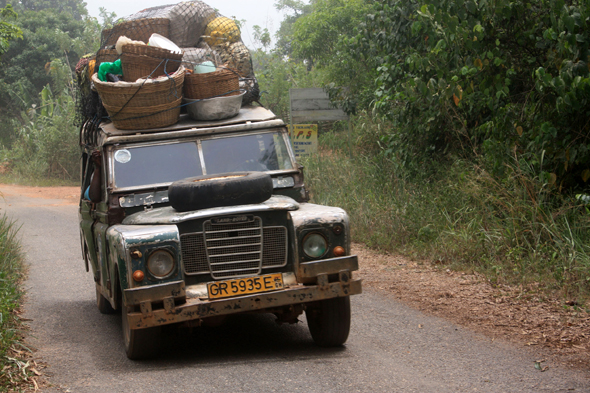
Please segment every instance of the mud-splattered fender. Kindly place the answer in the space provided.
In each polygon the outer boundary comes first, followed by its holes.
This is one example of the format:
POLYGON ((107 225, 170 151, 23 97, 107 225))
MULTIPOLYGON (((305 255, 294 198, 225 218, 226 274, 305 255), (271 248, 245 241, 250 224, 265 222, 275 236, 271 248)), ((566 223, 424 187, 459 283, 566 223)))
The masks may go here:
MULTIPOLYGON (((345 248, 346 255, 350 255, 350 227, 348 214, 342 208, 314 204, 310 203, 300 203, 298 210, 288 212, 292 220, 296 236, 292 245, 295 264, 295 271, 299 271, 299 264, 307 260, 301 252, 300 242, 305 232, 311 230, 317 229, 327 237, 330 243, 335 242, 345 248), (342 230, 341 234, 335 235, 331 229, 336 225, 341 226, 342 230)), ((331 256, 327 254, 322 258, 328 258, 331 256)))
POLYGON ((114 225, 108 229, 106 234, 109 247, 109 261, 113 270, 118 269, 121 290, 147 285, 182 279, 182 273, 180 255, 180 239, 178 228, 174 225, 156 225, 152 226, 142 225, 114 225), (147 274, 145 263, 150 252, 161 249, 165 249, 175 257, 176 267, 172 274, 163 279, 156 279, 147 274), (134 270, 142 270, 145 274, 144 281, 138 282, 131 279, 134 270), (131 251, 135 251, 133 258, 131 251))
POLYGON ((310 203, 300 203, 298 210, 288 212, 291 216, 296 233, 301 229, 316 226, 326 226, 338 223, 342 224, 344 228, 344 234, 348 248, 346 249, 347 253, 350 253, 350 242, 349 219, 347 212, 341 208, 314 204, 310 203))

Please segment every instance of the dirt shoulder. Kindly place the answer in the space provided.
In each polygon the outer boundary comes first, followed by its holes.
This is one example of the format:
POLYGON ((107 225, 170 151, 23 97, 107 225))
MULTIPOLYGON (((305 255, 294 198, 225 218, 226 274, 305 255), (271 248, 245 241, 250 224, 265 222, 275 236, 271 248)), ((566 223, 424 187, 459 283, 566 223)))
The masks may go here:
POLYGON ((402 302, 429 314, 442 317, 464 327, 492 338, 512 342, 520 346, 534 346, 553 360, 571 367, 590 370, 590 314, 582 310, 574 304, 567 304, 561 299, 545 299, 533 289, 524 290, 519 288, 504 286, 494 287, 481 275, 450 271, 447 268, 412 262, 398 256, 372 251, 356 243, 353 247, 353 252, 359 255, 360 265, 359 276, 364 279, 364 286, 393 296, 402 302))
MULTIPOLYGON (((429 314, 439 316, 493 339, 500 339, 512 342, 520 346, 535 346, 553 360, 575 368, 590 369, 590 315, 584 311, 575 311, 580 308, 574 304, 566 305, 562 299, 546 299, 533 291, 507 286, 493 287, 483 276, 450 271, 443 267, 413 262, 398 256, 372 251, 359 244, 353 244, 353 252, 359 256, 360 266, 358 276, 364 280, 363 287, 373 289, 429 314)), ((22 195, 27 197, 63 200, 58 204, 78 204, 79 191, 78 187, 31 187, 0 184, 0 195, 22 195)))
POLYGON ((80 189, 77 187, 36 187, 0 184, 0 197, 3 197, 13 195, 19 195, 33 198, 54 199, 61 200, 60 204, 78 204, 80 195, 80 189))

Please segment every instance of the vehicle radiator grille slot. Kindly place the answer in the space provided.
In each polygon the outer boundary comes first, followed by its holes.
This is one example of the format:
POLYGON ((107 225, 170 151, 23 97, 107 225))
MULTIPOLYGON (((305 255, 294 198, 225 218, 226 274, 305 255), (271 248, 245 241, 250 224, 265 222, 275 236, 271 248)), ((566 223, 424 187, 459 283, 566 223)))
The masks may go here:
POLYGON ((204 223, 204 232, 183 234, 180 236, 183 262, 186 274, 201 274, 210 273, 214 279, 222 279, 259 274, 262 268, 272 268, 285 266, 287 262, 287 227, 263 227, 260 217, 254 217, 253 221, 245 223, 233 224, 213 224, 210 220, 204 223))
POLYGON ((265 227, 263 230, 263 246, 262 267, 265 268, 286 266, 287 260, 287 231, 286 227, 265 227))
POLYGON ((207 249, 208 259, 212 277, 218 279, 238 276, 259 274, 261 270, 262 248, 262 223, 260 217, 256 217, 250 222, 235 224, 214 224, 210 221, 205 221, 204 226, 205 244, 207 249))
POLYGON ((180 236, 182 257, 185 273, 190 274, 209 273, 209 267, 206 254, 204 238, 202 233, 190 233, 188 234, 184 234, 180 236))

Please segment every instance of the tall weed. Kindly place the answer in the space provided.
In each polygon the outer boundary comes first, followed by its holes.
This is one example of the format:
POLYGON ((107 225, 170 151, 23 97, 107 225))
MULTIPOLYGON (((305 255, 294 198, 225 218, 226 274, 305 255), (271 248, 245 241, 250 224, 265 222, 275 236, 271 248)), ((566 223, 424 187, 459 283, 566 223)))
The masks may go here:
POLYGON ((450 239, 457 238, 458 232, 465 229, 465 222, 477 221, 477 225, 468 238, 481 248, 480 264, 494 272, 495 279, 501 278, 524 283, 542 282, 551 287, 563 289, 567 296, 585 292, 590 288, 590 267, 588 263, 590 254, 590 217, 585 206, 575 198, 565 197, 557 192, 554 186, 535 174, 533 167, 525 162, 513 158, 513 165, 507 165, 504 178, 498 179, 482 168, 471 164, 472 171, 461 182, 458 178, 449 186, 457 189, 458 193, 466 196, 471 208, 453 212, 447 216, 452 218, 444 235, 453 234, 450 239))
POLYGON ((14 226, 16 224, 3 215, 0 219, 0 371, 0 391, 7 391, 16 382, 26 375, 21 373, 18 365, 20 361, 10 354, 10 349, 14 347, 21 336, 19 329, 20 322, 15 312, 19 304, 21 293, 19 286, 23 273, 21 250, 16 237, 18 229, 14 226))

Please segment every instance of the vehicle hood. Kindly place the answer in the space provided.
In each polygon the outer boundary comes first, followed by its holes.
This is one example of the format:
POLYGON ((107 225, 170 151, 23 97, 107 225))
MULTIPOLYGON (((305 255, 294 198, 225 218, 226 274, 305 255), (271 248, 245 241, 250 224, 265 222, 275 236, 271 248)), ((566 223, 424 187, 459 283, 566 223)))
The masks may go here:
POLYGON ((241 214, 264 211, 279 210, 284 210, 291 211, 299 209, 299 203, 290 197, 279 195, 274 195, 266 201, 259 204, 254 204, 211 208, 185 212, 179 212, 170 206, 167 207, 155 208, 130 215, 123 220, 122 224, 127 225, 143 225, 166 224, 177 224, 186 221, 223 215, 234 214, 241 214))

